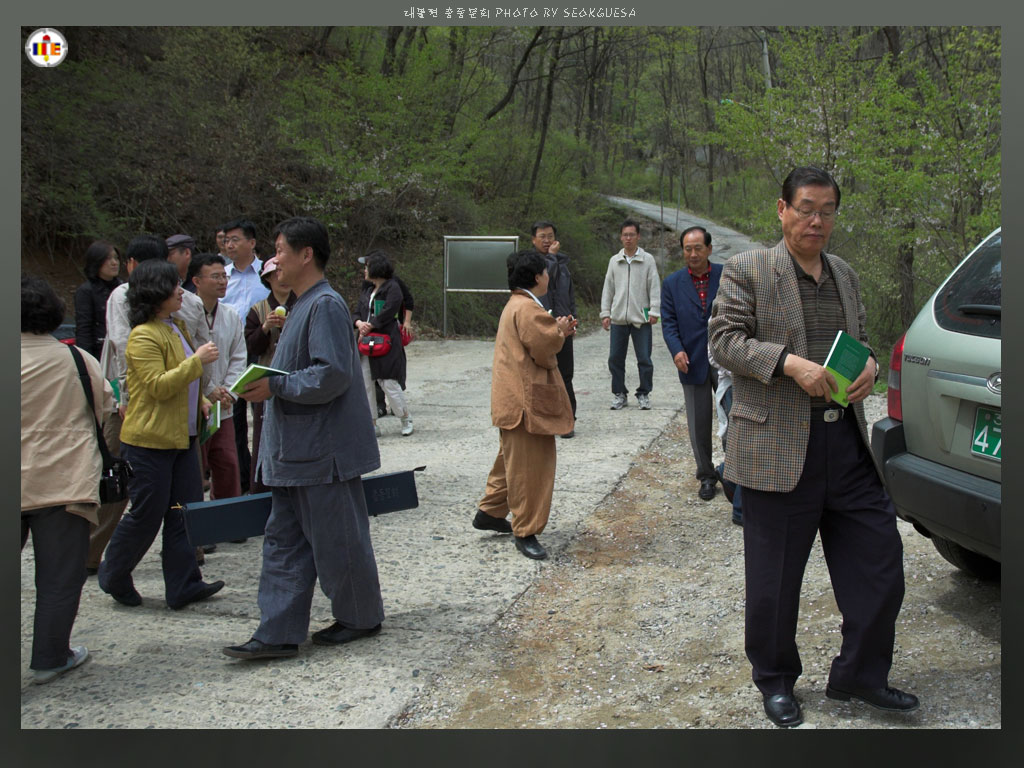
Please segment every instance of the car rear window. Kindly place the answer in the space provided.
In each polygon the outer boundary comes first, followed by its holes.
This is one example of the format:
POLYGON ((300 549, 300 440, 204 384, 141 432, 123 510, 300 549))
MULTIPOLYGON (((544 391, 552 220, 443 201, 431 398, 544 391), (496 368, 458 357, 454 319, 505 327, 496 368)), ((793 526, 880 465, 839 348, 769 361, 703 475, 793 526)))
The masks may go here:
POLYGON ((954 274, 935 298, 934 307, 936 321, 940 327, 951 331, 990 338, 1001 338, 1001 234, 996 234, 982 244, 954 274))

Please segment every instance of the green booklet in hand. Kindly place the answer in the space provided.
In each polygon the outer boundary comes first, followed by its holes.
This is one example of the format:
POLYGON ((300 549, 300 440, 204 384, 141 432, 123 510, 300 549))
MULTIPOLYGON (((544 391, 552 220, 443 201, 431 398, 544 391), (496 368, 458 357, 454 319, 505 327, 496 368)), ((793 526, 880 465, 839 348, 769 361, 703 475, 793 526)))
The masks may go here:
POLYGON ((843 407, 847 407, 849 403, 846 393, 847 389, 863 370, 870 355, 870 350, 856 339, 841 329, 837 334, 824 365, 827 370, 832 373, 838 386, 838 391, 831 393, 832 400, 843 407))
POLYGON ((209 418, 203 418, 201 430, 199 437, 199 444, 203 444, 212 437, 215 432, 219 429, 221 422, 221 405, 220 401, 216 401, 211 405, 209 418))
POLYGON ((256 364, 250 364, 234 383, 230 385, 229 390, 235 394, 241 394, 249 383, 267 376, 288 375, 287 371, 280 370, 256 364))

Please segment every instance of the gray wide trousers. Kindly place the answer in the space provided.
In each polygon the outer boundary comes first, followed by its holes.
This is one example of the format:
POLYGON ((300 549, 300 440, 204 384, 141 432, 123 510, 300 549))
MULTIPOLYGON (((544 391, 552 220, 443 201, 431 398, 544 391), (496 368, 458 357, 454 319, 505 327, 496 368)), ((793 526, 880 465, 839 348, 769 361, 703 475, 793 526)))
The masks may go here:
POLYGON ((311 603, 317 578, 331 603, 333 617, 344 626, 359 629, 371 628, 381 623, 384 615, 376 563, 370 537, 368 516, 361 478, 319 485, 272 487, 272 509, 265 532, 262 569, 258 593, 261 622, 252 638, 268 644, 300 644, 305 641, 309 627, 311 603))

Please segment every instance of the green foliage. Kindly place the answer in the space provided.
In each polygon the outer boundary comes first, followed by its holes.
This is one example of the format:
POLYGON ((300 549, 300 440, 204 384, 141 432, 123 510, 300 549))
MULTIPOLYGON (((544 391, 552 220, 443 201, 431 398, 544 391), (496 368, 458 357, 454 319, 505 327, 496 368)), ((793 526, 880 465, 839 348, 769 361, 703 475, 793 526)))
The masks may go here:
MULTIPOLYGON (((628 196, 685 207, 771 244, 780 235, 773 201, 789 168, 814 162, 834 172, 843 188, 842 210, 829 247, 859 269, 875 343, 889 344, 953 264, 1000 221, 1000 30, 991 28, 411 27, 76 27, 71 57, 56 73, 22 62, 22 246, 32 253, 77 251, 87 239, 104 236, 122 244, 137 232, 190 232, 208 249, 217 223, 242 214, 256 222, 263 252, 272 226, 287 216, 309 213, 325 221, 339 256, 332 259, 328 274, 343 293, 354 298, 361 277, 353 259, 373 246, 388 248, 417 296, 417 322, 441 326, 442 235, 519 233, 525 246, 533 219, 555 220, 584 305, 595 305, 621 217, 598 193, 628 196), (766 87, 762 40, 767 40, 772 88, 766 87)), ((458 333, 488 333, 497 317, 493 297, 462 297, 458 333)))

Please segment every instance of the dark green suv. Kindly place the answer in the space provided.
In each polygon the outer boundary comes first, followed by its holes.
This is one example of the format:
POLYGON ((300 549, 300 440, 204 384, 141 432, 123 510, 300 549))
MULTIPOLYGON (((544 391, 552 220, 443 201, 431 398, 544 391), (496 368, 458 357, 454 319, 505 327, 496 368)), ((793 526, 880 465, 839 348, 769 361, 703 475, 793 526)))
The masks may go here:
POLYGON ((929 300, 892 351, 888 384, 888 417, 873 424, 872 449, 900 517, 912 523, 919 532, 931 538, 940 555, 959 568, 980 578, 999 579, 1001 564, 1001 229, 997 229, 966 257, 929 300))

